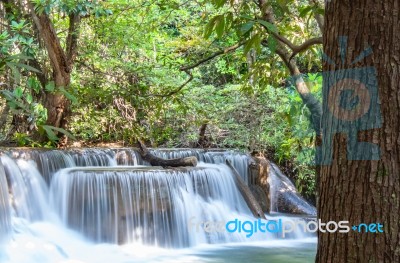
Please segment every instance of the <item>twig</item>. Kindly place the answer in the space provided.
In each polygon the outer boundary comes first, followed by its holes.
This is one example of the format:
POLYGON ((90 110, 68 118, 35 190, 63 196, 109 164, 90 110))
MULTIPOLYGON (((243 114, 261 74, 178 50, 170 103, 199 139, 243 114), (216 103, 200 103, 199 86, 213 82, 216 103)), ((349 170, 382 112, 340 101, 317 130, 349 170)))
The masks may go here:
POLYGON ((204 63, 209 61, 218 56, 234 51, 246 43, 244 41, 234 45, 221 50, 215 53, 210 56, 203 59, 202 59, 196 63, 188 66, 181 67, 180 70, 185 72, 189 70, 193 69, 204 63))

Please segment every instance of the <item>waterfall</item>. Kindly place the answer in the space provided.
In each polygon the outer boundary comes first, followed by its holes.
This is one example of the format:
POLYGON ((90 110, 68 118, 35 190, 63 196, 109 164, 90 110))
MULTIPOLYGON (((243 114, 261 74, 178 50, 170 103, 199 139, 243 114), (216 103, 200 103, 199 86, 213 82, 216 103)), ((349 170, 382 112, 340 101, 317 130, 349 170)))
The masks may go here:
POLYGON ((9 204, 9 193, 8 186, 4 169, 2 164, 2 160, 0 158, 0 244, 10 232, 11 230, 11 212, 9 204))
MULTIPOLYGON (((275 233, 256 233, 250 237, 246 236, 246 232, 208 231, 210 225, 216 227, 235 220, 242 222, 255 220, 239 191, 232 176, 232 172, 224 163, 228 159, 238 171, 241 177, 250 185, 249 176, 249 166, 251 159, 250 155, 229 151, 217 151, 173 149, 152 149, 153 154, 165 158, 178 158, 194 155, 200 160, 199 165, 194 168, 170 168, 152 167, 142 160, 136 149, 80 149, 56 150, 17 149, 4 151, 0 158, 0 233, 2 238, 10 234, 8 251, 19 251, 23 249, 24 253, 12 252, 14 260, 6 261, 11 252, 4 253, 0 250, 0 262, 35 262, 34 250, 39 249, 42 258, 50 258, 46 261, 40 259, 36 262, 61 262, 71 258, 70 254, 83 256, 78 251, 83 247, 92 251, 94 246, 102 246, 107 243, 111 244, 148 246, 163 248, 178 248, 199 247, 205 244, 221 244, 273 240, 281 238, 275 233)), ((309 205, 296 193, 293 185, 279 170, 276 166, 271 165, 269 180, 271 188, 272 211, 285 212, 288 206, 292 212, 295 208, 303 213, 313 214, 316 209, 309 205)), ((304 233, 297 232, 288 234, 289 238, 305 238, 304 233)), ((268 221, 277 221, 280 214, 268 216, 268 221)), ((88 261, 98 263, 97 258, 88 261)), ((112 257, 106 262, 113 261, 112 257)))
POLYGON ((296 188, 290 180, 290 179, 283 174, 277 166, 276 164, 270 163, 269 183, 270 187, 270 196, 271 212, 293 213, 317 216, 316 208, 312 206, 306 201, 301 196, 297 191, 296 188))
POLYGON ((38 151, 35 150, 31 152, 30 156, 24 158, 32 159, 36 162, 39 170, 43 175, 48 184, 51 180, 52 175, 61 169, 66 168, 80 166, 116 166, 117 162, 114 158, 114 151, 106 149, 82 149, 84 150, 76 149, 62 151, 58 150, 38 151))
POLYGON ((45 219, 45 216, 49 210, 47 205, 48 195, 48 188, 43 178, 38 170, 37 170, 34 162, 21 159, 15 161, 7 156, 1 156, 1 161, 4 167, 5 173, 7 176, 9 188, 12 193, 11 198, 11 204, 16 216, 27 220, 31 222, 33 221, 45 219))
MULTIPOLYGON (((132 166, 143 165, 149 165, 142 160, 139 153, 134 149, 98 149, 94 148, 92 149, 72 149, 62 150, 24 150, 6 151, 6 153, 14 158, 33 160, 36 162, 38 169, 49 184, 53 174, 64 168, 94 166, 107 166, 128 165, 132 166)), ((151 152, 156 156, 167 159, 194 156, 201 162, 216 164, 225 163, 226 160, 229 160, 242 177, 245 182, 249 183, 249 174, 248 167, 251 157, 247 154, 230 151, 208 151, 200 149, 152 149, 151 152)))
POLYGON ((97 242, 125 243, 138 242, 165 247, 185 247, 203 243, 217 243, 238 241, 238 236, 218 233, 206 235, 204 231, 197 233, 189 231, 189 224, 191 217, 201 222, 210 221, 223 221, 231 214, 251 214, 244 201, 237 190, 229 170, 225 165, 220 166, 209 164, 193 169, 179 168, 162 170, 149 167, 122 167, 111 169, 89 167, 84 168, 63 169, 54 176, 51 186, 51 200, 53 200, 53 208, 57 210, 65 224, 97 242))

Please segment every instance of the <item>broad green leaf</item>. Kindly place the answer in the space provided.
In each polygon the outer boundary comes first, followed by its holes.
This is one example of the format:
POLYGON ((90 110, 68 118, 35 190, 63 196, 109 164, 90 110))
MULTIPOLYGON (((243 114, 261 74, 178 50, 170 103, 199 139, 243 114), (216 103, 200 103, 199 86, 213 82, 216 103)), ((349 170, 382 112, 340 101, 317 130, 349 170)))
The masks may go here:
POLYGON ((72 134, 64 129, 48 125, 43 125, 43 128, 45 128, 53 130, 61 133, 74 140, 76 139, 72 134))
POLYGON ((225 20, 224 16, 221 15, 216 22, 215 31, 216 29, 217 37, 220 38, 221 38, 224 33, 225 25, 225 20))
POLYGON ((255 22, 254 21, 250 21, 250 22, 245 23, 241 25, 240 30, 241 35, 243 35, 250 31, 254 25, 255 22))
POLYGON ((208 23, 205 28, 204 33, 204 38, 207 39, 210 37, 215 27, 216 21, 217 20, 219 16, 216 16, 212 18, 208 23))
POLYGON ((28 104, 31 104, 33 102, 33 98, 31 94, 27 94, 26 96, 26 100, 28 104))
POLYGON ((18 66, 27 70, 30 71, 38 73, 42 73, 40 71, 35 68, 25 64, 18 64, 18 66))
POLYGON ((225 30, 226 32, 229 28, 233 27, 232 26, 234 18, 233 20, 233 14, 234 13, 230 12, 226 14, 225 22, 225 26, 226 30, 225 30))
POLYGON ((27 82, 29 88, 30 88, 38 94, 40 91, 40 85, 36 79, 32 77, 30 77, 27 82))
POLYGON ((305 18, 308 14, 313 8, 312 6, 308 6, 304 8, 300 11, 299 15, 301 18, 305 18))
POLYGON ((325 15, 325 10, 322 8, 318 8, 320 7, 314 9, 314 11, 315 13, 321 15, 325 15))
POLYGON ((45 131, 47 135, 47 136, 49 139, 50 140, 54 142, 54 141, 58 141, 59 139, 55 133, 52 129, 54 127, 46 125, 41 125, 41 126, 45 131))
POLYGON ((270 34, 267 40, 268 46, 268 47, 272 53, 275 53, 277 46, 278 43, 276 39, 271 35, 270 34))
POLYGON ((277 27, 273 24, 264 20, 259 19, 258 21, 257 19, 257 22, 264 26, 266 28, 267 28, 268 31, 277 33, 278 32, 277 27))
POLYGON ((257 34, 255 35, 247 41, 244 47, 244 54, 246 54, 253 48, 258 50, 256 51, 259 51, 261 44, 261 39, 259 35, 257 34))
POLYGON ((14 91, 14 93, 15 97, 19 99, 22 98, 23 93, 23 89, 21 87, 17 87, 14 91))
POLYGON ((54 81, 52 81, 48 83, 45 87, 46 91, 50 92, 54 92, 55 88, 55 84, 54 81))
POLYGON ((216 7, 217 8, 221 8, 226 2, 226 0, 213 0, 213 2, 216 7))
POLYGON ((30 66, 25 64, 12 62, 8 62, 9 67, 11 65, 17 68, 20 67, 18 68, 23 68, 30 71, 38 73, 40 73, 40 71, 30 66))
POLYGON ((78 102, 77 98, 67 91, 66 92, 65 88, 61 87, 59 89, 62 94, 66 97, 74 104, 78 103, 78 102))
POLYGON ((13 78, 17 84, 18 82, 19 84, 21 77, 21 75, 19 70, 12 64, 8 62, 6 63, 9 68, 10 68, 13 74, 13 78))
POLYGON ((11 91, 5 90, 1 90, 0 92, 7 101, 11 101, 15 99, 14 95, 11 91))
POLYGON ((10 60, 14 60, 18 59, 25 60, 33 59, 32 57, 21 54, 18 54, 10 56, 7 58, 10 60))
POLYGON ((17 106, 15 102, 13 101, 8 101, 7 103, 10 108, 14 110, 18 107, 17 106))

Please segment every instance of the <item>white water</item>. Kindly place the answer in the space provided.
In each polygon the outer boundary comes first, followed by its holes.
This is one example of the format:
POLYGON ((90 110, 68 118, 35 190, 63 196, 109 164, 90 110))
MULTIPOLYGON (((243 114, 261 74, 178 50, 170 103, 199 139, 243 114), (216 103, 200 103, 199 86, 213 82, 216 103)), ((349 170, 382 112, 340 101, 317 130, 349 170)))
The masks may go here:
MULTIPOLYGON (((235 186, 228 168, 221 164, 200 164, 199 169, 191 170, 158 171, 153 168, 127 167, 114 167, 118 164, 124 164, 122 156, 130 156, 126 163, 137 164, 141 162, 130 151, 106 151, 95 157, 85 156, 99 153, 99 149, 82 152, 47 151, 42 157, 39 153, 31 154, 33 160, 16 160, 1 155, 1 162, 4 166, 10 188, 6 187, 5 179, 0 170, 0 207, 1 211, 0 222, 2 238, 8 232, 12 232, 10 239, 0 249, 0 262, 88 262, 164 262, 194 262, 207 261, 207 251, 235 242, 242 244, 251 244, 251 242, 262 242, 262 246, 269 246, 279 241, 274 234, 258 233, 248 239, 245 233, 207 233, 204 229, 191 226, 189 222, 220 221, 226 222, 237 218, 241 221, 254 219, 235 186), (109 166, 107 170, 94 167, 77 168, 77 163, 83 166, 109 166), (11 212, 7 204, 6 199, 10 200, 12 207, 11 212), (79 159, 79 155, 84 155, 83 160, 79 159), (47 185, 45 179, 52 181, 47 185)), ((302 233, 295 233, 295 238, 306 238, 302 233)), ((283 247, 297 242, 285 240, 283 247)))
POLYGON ((9 200, 7 182, 4 170, 0 160, 0 245, 7 237, 10 232, 11 226, 11 212, 9 202, 9 200))
POLYGON ((196 245, 202 243, 218 243, 239 240, 233 235, 213 235, 205 236, 204 230, 197 234, 189 233, 188 223, 190 218, 194 217, 199 221, 221 221, 235 214, 250 215, 250 211, 237 190, 229 170, 225 165, 201 164, 198 169, 184 170, 167 170, 121 167, 117 170, 105 170, 91 167, 81 168, 64 169, 54 175, 51 185, 51 194, 50 198, 53 202, 53 208, 57 211, 65 225, 70 227, 98 242, 123 243, 138 242, 165 247, 184 247, 196 245))
POLYGON ((312 206, 300 196, 296 189, 296 188, 289 178, 285 176, 275 164, 271 163, 270 168, 269 179, 268 177, 270 188, 271 208, 271 212, 285 212, 297 210, 298 214, 305 214, 312 215, 316 216, 317 213, 315 207, 312 206))

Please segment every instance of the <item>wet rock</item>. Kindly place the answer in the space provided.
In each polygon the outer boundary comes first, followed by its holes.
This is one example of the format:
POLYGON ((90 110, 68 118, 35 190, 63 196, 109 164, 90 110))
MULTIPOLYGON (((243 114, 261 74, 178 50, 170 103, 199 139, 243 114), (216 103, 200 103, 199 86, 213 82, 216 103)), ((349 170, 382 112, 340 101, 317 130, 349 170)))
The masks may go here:
POLYGON ((268 160, 264 157, 260 156, 253 156, 253 162, 249 165, 251 186, 252 186, 252 190, 259 199, 258 199, 265 213, 270 213, 270 199, 271 201, 270 192, 269 176, 270 170, 270 164, 268 160))
POLYGON ((267 197, 266 192, 261 186, 257 185, 250 185, 249 187, 252 193, 255 197, 260 205, 264 213, 268 213, 270 210, 270 204, 268 196, 267 197))

